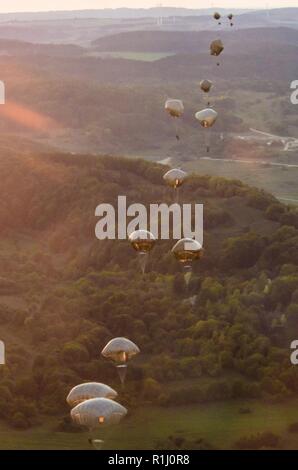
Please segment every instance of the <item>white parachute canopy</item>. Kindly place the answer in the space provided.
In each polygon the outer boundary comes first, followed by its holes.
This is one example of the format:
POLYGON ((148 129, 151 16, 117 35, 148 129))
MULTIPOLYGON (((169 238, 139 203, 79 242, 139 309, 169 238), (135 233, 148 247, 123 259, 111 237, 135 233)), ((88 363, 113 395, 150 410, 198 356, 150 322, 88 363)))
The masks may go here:
POLYGON ((88 427, 90 430, 109 425, 118 424, 127 413, 127 409, 115 401, 105 398, 92 398, 94 399, 87 400, 81 403, 71 410, 71 417, 75 424, 88 427))
POLYGON ((210 108, 206 108, 201 111, 199 111, 195 114, 195 118, 198 120, 202 127, 207 128, 209 128, 213 126, 217 119, 218 115, 218 114, 214 109, 210 108))
POLYGON ((172 169, 170 170, 164 174, 163 178, 166 183, 166 184, 175 189, 181 186, 187 177, 187 173, 180 169, 172 169))
POLYGON ((182 100, 178 99, 168 99, 165 104, 165 110, 173 117, 177 118, 181 117, 184 111, 184 105, 182 100))
POLYGON ((116 363, 125 364, 130 359, 134 356, 138 354, 140 351, 137 345, 130 340, 126 338, 122 337, 118 337, 109 341, 102 351, 101 353, 104 357, 112 360, 116 363))
POLYGON ((112 388, 105 384, 96 382, 90 382, 88 383, 83 383, 78 385, 71 389, 68 395, 66 400, 69 405, 73 407, 87 400, 94 398, 104 398, 115 399, 118 395, 116 391, 112 388))

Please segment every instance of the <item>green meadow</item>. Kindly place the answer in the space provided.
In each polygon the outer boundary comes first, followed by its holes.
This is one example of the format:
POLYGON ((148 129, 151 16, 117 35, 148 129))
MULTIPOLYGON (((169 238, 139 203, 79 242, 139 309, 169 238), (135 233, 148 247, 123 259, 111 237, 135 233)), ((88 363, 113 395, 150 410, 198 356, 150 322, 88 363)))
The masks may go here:
MULTIPOLYGON (((237 401, 204 405, 162 408, 158 407, 147 407, 138 409, 121 424, 93 437, 105 439, 104 449, 110 450, 141 449, 156 449, 158 442, 162 442, 172 435, 184 437, 188 441, 192 441, 202 438, 217 449, 231 449, 239 438, 262 432, 270 431, 280 436, 282 449, 298 449, 298 434, 292 434, 288 432, 288 425, 298 421, 298 399, 287 403, 270 404, 259 402, 237 401), (241 414, 241 408, 249 408, 250 413, 241 414)), ((63 450, 89 449, 88 438, 88 433, 68 433, 56 431, 57 421, 53 418, 46 418, 44 424, 25 431, 16 431, 3 424, 0 425, 0 449, 59 449, 63 450)))

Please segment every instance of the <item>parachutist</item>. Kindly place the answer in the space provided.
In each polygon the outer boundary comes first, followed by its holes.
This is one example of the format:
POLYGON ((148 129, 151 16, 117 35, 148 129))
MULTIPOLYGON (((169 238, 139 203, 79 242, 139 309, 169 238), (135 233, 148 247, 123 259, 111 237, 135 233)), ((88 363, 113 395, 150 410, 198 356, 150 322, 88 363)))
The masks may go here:
POLYGON ((168 99, 165 104, 165 109, 171 117, 175 119, 175 121, 176 139, 179 140, 179 136, 177 135, 178 129, 177 119, 181 118, 184 112, 184 106, 182 101, 178 99, 168 99))
POLYGON ((177 141, 181 140, 180 139, 179 135, 176 135, 176 136, 177 141))
POLYGON ((171 250, 173 254, 183 267, 184 268, 185 276, 184 276, 186 284, 188 285, 191 277, 192 270, 192 266, 193 262, 198 260, 201 258, 203 250, 202 245, 197 241, 193 239, 187 238, 183 238, 177 242, 171 250))
POLYGON ((137 345, 128 339, 123 337, 117 337, 110 340, 104 348, 101 353, 104 357, 111 360, 115 363, 122 385, 124 384, 126 374, 127 370, 127 362, 133 357, 139 353, 140 351, 137 345))
POLYGON ((185 180, 187 176, 187 173, 180 169, 170 169, 163 177, 163 178, 167 184, 168 185, 173 188, 176 189, 182 185, 185 180))

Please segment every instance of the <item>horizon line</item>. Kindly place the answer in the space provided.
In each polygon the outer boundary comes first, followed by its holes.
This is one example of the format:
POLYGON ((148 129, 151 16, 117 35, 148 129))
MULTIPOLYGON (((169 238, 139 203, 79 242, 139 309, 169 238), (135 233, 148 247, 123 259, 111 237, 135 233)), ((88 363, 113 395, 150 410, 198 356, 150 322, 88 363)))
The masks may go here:
MULTIPOLYGON (((141 7, 124 7, 96 8, 91 8, 67 9, 67 8, 48 10, 26 10, 0 11, 0 15, 20 14, 33 13, 41 14, 70 12, 103 12, 107 11, 128 10, 135 10, 137 11, 142 10, 147 11, 160 9, 185 10, 193 11, 226 10, 230 10, 234 7, 222 7, 218 6, 201 8, 194 8, 179 6, 163 6, 141 7)), ((298 9, 298 5, 296 6, 291 6, 285 7, 281 6, 269 8, 260 7, 258 8, 244 7, 238 8, 234 8, 234 10, 241 11, 262 11, 285 10, 298 9)))

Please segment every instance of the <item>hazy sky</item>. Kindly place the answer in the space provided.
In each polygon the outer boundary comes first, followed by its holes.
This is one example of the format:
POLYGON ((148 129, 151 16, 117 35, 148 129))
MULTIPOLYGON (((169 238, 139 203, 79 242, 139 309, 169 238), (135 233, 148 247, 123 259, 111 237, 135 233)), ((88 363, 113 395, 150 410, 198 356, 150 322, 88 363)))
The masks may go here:
POLYGON ((97 8, 137 7, 151 7, 161 3, 165 6, 181 6, 191 8, 201 8, 215 6, 234 8, 258 8, 267 6, 270 8, 292 6, 298 7, 298 0, 263 0, 263 3, 258 0, 205 0, 204 2, 199 0, 11 0, 7 2, 2 1, 0 5, 0 12, 24 11, 61 10, 97 8))

